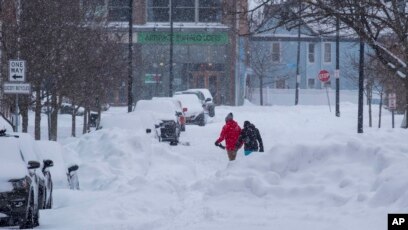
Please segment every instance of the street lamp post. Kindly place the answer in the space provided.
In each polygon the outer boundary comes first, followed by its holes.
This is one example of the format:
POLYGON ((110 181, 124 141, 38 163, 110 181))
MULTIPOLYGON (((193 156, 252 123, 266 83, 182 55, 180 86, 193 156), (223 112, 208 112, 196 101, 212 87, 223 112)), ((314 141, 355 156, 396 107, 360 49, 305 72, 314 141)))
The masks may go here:
POLYGON ((173 72, 173 11, 174 9, 173 2, 174 1, 170 0, 170 12, 169 16, 170 18, 170 48, 169 67, 169 96, 172 97, 173 95, 173 77, 174 79, 173 72))
POLYGON ((133 20, 132 22, 133 16, 133 0, 129 0, 129 33, 128 62, 128 112, 132 112, 133 102, 133 96, 132 92, 133 84, 133 68, 132 64, 133 56, 133 20))
POLYGON ((339 61, 339 33, 340 21, 338 17, 336 20, 336 68, 335 72, 336 84, 336 113, 335 113, 337 117, 340 117, 340 92, 339 94, 340 87, 339 76, 340 78, 339 61))
POLYGON ((298 105, 299 101, 299 96, 300 78, 300 56, 301 40, 300 42, 301 36, 300 37, 301 29, 301 1, 299 1, 299 21, 298 30, 298 34, 297 39, 298 37, 297 52, 297 59, 296 74, 296 78, 295 101, 295 105, 298 105))

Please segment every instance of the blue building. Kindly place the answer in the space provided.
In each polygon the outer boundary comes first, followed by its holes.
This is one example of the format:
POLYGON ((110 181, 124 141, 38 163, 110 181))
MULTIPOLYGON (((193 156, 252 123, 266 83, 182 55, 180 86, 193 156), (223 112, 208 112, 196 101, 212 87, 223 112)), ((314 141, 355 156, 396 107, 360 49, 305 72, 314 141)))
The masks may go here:
MULTIPOLYGON (((322 89, 325 85, 318 78, 318 73, 322 70, 327 70, 330 74, 330 80, 327 84, 328 87, 335 88, 336 50, 336 38, 335 34, 322 36, 309 25, 303 25, 300 29, 300 39, 298 36, 298 28, 289 30, 281 27, 274 30, 251 36, 250 41, 250 66, 253 71, 247 77, 247 83, 252 87, 259 88, 260 84, 259 79, 263 75, 263 86, 271 88, 287 88, 291 89, 296 87, 297 52, 299 40, 300 42, 300 56, 299 63, 300 89, 322 89)), ((359 38, 348 36, 341 32, 340 37, 340 89, 357 89, 357 85, 359 45, 359 38)))

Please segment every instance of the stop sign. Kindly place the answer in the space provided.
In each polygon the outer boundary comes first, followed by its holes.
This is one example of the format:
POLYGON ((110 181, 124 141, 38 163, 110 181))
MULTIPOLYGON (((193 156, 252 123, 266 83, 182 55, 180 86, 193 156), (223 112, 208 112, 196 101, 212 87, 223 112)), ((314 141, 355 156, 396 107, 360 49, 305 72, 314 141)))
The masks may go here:
POLYGON ((319 80, 325 83, 325 82, 329 81, 330 77, 330 75, 328 71, 326 70, 321 70, 318 75, 319 80))

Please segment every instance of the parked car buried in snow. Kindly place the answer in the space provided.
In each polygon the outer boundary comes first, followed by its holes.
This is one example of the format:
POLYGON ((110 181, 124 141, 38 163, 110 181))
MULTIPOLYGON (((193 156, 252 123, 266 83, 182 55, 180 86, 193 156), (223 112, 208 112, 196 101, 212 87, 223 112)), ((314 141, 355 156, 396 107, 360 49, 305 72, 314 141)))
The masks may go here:
POLYGON ((182 115, 174 109, 174 105, 171 101, 145 100, 139 100, 136 104, 135 111, 146 113, 150 113, 153 118, 156 121, 154 125, 157 138, 161 141, 169 141, 171 145, 177 145, 179 140, 180 132, 180 125, 178 117, 182 115))
POLYGON ((37 161, 24 161, 21 146, 24 145, 18 137, 19 136, 5 134, 5 131, 0 131, 0 145, 2 149, 8 151, 2 151, 0 163, 0 226, 12 226, 17 225, 21 228, 32 228, 39 225, 39 210, 40 206, 39 199, 39 182, 36 171, 41 171, 40 166, 42 165, 37 161))
POLYGON ((207 110, 210 117, 214 117, 215 115, 215 105, 213 99, 213 97, 211 93, 208 89, 204 88, 199 88, 195 89, 189 89, 183 92, 191 92, 196 93, 199 98, 201 99, 203 104, 205 105, 206 109, 207 110))
POLYGON ((185 131, 186 121, 185 115, 183 109, 182 102, 181 104, 180 100, 170 97, 153 97, 152 100, 156 100, 160 101, 164 100, 167 101, 171 101, 174 105, 174 109, 178 115, 178 118, 180 126, 180 131, 185 131))
POLYGON ((200 101, 195 94, 177 94, 172 97, 181 101, 186 118, 186 123, 189 124, 197 124, 200 126, 205 126, 205 125, 207 121, 205 114, 205 107, 200 101))

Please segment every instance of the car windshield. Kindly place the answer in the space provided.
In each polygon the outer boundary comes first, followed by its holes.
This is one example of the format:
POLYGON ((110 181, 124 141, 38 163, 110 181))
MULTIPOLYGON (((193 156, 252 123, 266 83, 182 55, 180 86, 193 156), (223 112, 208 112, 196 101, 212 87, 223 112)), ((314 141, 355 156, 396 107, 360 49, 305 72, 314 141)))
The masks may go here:
POLYGON ((175 95, 172 97, 179 99, 184 107, 188 109, 188 112, 198 111, 202 111, 203 109, 201 104, 199 100, 195 94, 181 94, 179 95, 175 95))

